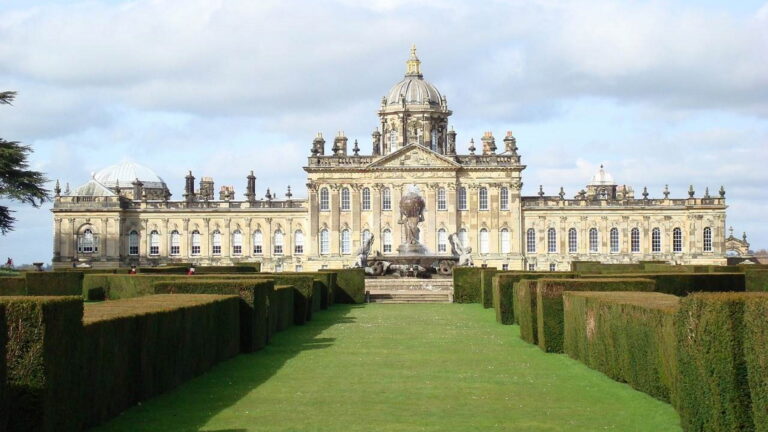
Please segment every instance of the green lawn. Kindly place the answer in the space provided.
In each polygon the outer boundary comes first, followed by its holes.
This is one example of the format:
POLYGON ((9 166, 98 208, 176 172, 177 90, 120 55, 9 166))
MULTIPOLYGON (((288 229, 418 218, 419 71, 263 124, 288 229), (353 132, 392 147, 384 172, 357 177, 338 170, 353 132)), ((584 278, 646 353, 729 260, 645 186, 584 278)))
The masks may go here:
POLYGON ((680 431, 679 418, 671 406, 614 381, 565 356, 545 353, 518 339, 518 327, 496 324, 492 311, 476 305, 443 304, 433 305, 375 305, 338 306, 315 315, 311 323, 279 333, 268 348, 256 354, 238 356, 174 391, 145 402, 98 429, 102 431, 212 431, 223 432, 268 431, 320 431, 337 432, 360 431, 621 431, 680 431))

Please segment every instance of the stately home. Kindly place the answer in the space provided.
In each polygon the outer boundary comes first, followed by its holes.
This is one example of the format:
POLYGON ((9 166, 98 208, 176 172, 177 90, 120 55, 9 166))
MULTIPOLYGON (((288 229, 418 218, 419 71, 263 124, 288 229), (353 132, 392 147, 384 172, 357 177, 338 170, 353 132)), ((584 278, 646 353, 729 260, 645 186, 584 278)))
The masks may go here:
POLYGON ((692 187, 685 198, 670 198, 666 189, 662 198, 650 198, 646 189, 637 198, 632 187, 618 184, 602 166, 587 185, 572 198, 562 191, 554 195, 521 196, 524 166, 515 137, 508 131, 499 142, 491 132, 486 132, 477 145, 471 139, 467 154, 457 153, 457 133, 449 126, 450 110, 445 96, 422 76, 416 52, 412 49, 404 78, 383 97, 378 111, 378 125, 371 135, 371 155, 363 155, 356 139, 351 148, 345 133, 339 133, 328 143, 320 133, 312 142, 306 167, 308 199, 294 199, 290 190, 280 200, 268 190, 264 198, 257 198, 254 172, 246 177, 245 200, 237 200, 233 186, 222 186, 216 199, 213 179, 204 176, 197 185, 191 172, 187 175, 183 199, 173 200, 164 180, 148 168, 128 162, 103 169, 78 188, 62 191, 57 184, 54 208, 54 266, 80 265, 103 266, 158 265, 175 263, 226 264, 259 260, 265 270, 313 270, 354 265, 357 248, 370 236, 374 236, 373 253, 395 254, 405 235, 398 204, 403 194, 415 189, 425 200, 424 220, 420 227, 419 240, 434 254, 450 256, 453 252, 448 239, 452 232, 473 249, 474 262, 507 269, 566 271, 573 260, 589 260, 615 264, 657 259, 677 263, 725 263, 725 190, 711 197, 708 190, 698 198, 692 187))

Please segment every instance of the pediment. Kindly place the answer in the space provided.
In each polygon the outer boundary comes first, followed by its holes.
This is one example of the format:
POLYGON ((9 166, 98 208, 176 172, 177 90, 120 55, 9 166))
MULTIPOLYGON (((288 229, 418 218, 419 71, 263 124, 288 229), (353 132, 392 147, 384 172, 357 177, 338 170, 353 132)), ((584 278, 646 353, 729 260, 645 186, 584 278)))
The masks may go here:
POLYGON ((461 165, 449 158, 432 151, 422 146, 412 144, 396 151, 371 163, 367 168, 374 169, 392 169, 415 168, 444 169, 457 169, 461 165))

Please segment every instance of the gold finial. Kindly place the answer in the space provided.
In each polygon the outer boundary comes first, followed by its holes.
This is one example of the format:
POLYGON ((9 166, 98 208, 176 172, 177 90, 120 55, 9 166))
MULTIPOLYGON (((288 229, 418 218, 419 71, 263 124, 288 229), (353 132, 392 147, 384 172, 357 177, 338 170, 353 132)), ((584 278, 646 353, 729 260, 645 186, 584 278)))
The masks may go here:
POLYGON ((407 63, 407 70, 406 75, 421 76, 420 69, 420 61, 416 54, 416 48, 415 44, 413 44, 410 51, 410 57, 407 63))

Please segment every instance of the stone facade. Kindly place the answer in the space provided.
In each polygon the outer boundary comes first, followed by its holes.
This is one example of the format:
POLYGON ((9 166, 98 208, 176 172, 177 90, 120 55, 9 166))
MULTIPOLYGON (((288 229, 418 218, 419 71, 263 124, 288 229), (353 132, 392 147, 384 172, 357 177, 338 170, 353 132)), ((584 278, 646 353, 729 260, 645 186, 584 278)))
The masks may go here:
POLYGON ((419 240, 433 253, 450 255, 448 235, 455 233, 474 250, 475 263, 511 269, 567 270, 572 260, 585 260, 620 263, 654 260, 682 263, 720 264, 725 262, 725 191, 697 198, 692 188, 687 198, 673 199, 665 189, 663 199, 650 199, 646 191, 637 199, 632 188, 616 184, 603 167, 577 196, 568 199, 562 190, 556 195, 521 196, 523 169, 515 137, 507 131, 500 149, 491 131, 484 134, 479 151, 471 140, 468 155, 456 154, 456 133, 447 124, 451 114, 445 97, 421 75, 420 62, 412 48, 405 77, 382 100, 378 126, 372 134, 371 155, 361 155, 358 141, 348 150, 348 138, 339 131, 327 155, 322 134, 314 138, 306 167, 308 199, 292 199, 290 188, 284 199, 277 199, 268 190, 264 199, 256 199, 254 173, 247 176, 246 200, 236 201, 233 187, 224 185, 215 201, 213 179, 204 178, 196 190, 192 173, 187 176, 183 201, 172 201, 164 182, 148 169, 131 163, 105 169, 76 190, 62 192, 57 185, 54 207, 54 266, 89 265, 93 266, 158 265, 176 262, 221 265, 259 260, 265 270, 306 270, 350 266, 356 261, 355 253, 368 234, 375 235, 374 251, 394 255, 405 236, 398 209, 401 196, 416 188, 427 203, 419 240))

